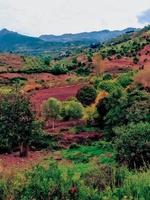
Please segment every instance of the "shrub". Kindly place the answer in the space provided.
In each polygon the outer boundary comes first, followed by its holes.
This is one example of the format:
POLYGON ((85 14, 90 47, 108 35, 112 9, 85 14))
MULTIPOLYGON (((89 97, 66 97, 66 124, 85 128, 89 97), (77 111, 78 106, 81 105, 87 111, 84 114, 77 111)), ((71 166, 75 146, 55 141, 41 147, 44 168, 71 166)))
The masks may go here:
POLYGON ((94 87, 92 86, 85 86, 79 89, 76 96, 79 101, 85 106, 92 104, 95 100, 97 95, 97 93, 94 87))
POLYGON ((103 80, 111 80, 112 79, 112 75, 108 73, 107 73, 103 75, 103 80))
POLYGON ((120 84, 113 80, 105 80, 107 81, 103 81, 99 83, 98 88, 99 89, 104 90, 109 93, 110 93, 117 89, 117 88, 121 88, 120 84))
POLYGON ((86 108, 86 112, 84 118, 87 122, 88 124, 89 125, 97 125, 99 117, 97 110, 95 106, 90 106, 92 107, 88 107, 86 108))
POLYGON ((47 119, 53 119, 53 130, 55 127, 55 123, 54 123, 56 119, 58 119, 60 117, 61 105, 61 104, 57 99, 53 98, 50 98, 44 103, 43 108, 43 113, 47 121, 47 119))
POLYGON ((147 123, 140 122, 136 124, 134 124, 132 123, 126 126, 122 126, 120 127, 114 128, 114 131, 116 135, 115 145, 116 145, 117 154, 117 158, 119 161, 119 162, 127 164, 130 168, 138 168, 144 165, 149 164, 150 158, 149 152, 150 136, 150 125, 147 121, 147 123))
POLYGON ((77 119, 79 119, 83 117, 83 114, 84 110, 82 104, 74 100, 72 100, 64 102, 62 106, 61 115, 64 120, 77 119))
POLYGON ((56 65, 54 66, 53 66, 50 68, 50 72, 55 75, 66 74, 68 71, 66 67, 60 65, 56 65))
POLYGON ((124 88, 125 88, 133 82, 133 72, 128 72, 130 73, 123 74, 118 77, 117 82, 124 88))

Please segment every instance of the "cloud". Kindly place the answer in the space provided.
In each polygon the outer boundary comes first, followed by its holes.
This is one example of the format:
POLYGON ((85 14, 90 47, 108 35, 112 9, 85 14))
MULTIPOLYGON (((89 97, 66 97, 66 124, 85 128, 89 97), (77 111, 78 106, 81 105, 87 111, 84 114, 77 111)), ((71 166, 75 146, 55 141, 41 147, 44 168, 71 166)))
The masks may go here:
POLYGON ((142 15, 137 16, 138 20, 138 22, 143 24, 148 23, 150 23, 150 9, 149 9, 145 11, 141 14, 142 15))
POLYGON ((149 0, 118 0, 120 1, 112 0, 0 0, 0 29, 5 28, 25 34, 36 36, 43 34, 53 34, 74 33, 99 30, 106 29, 121 29, 129 27, 141 27, 144 25, 138 22, 137 16, 149 7, 149 0))

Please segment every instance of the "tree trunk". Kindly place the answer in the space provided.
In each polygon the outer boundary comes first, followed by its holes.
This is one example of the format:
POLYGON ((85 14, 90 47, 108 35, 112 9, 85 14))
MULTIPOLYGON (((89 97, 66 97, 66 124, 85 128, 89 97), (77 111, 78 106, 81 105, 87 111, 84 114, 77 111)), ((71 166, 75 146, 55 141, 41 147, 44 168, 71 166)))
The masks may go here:
POLYGON ((52 128, 54 131, 55 127, 55 121, 53 120, 52 128))
POLYGON ((27 157, 28 156, 28 152, 29 148, 27 144, 23 143, 21 143, 20 146, 20 157, 27 157))

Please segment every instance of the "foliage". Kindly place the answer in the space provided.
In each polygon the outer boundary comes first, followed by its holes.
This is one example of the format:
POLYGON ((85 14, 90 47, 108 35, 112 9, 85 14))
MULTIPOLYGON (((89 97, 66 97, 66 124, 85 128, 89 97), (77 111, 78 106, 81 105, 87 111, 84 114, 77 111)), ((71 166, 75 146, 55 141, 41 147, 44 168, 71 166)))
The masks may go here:
POLYGON ((135 73, 131 72, 126 73, 122 74, 117 78, 117 82, 124 88, 125 88, 133 82, 133 74, 135 73))
POLYGON ((43 113, 46 119, 53 119, 53 130, 54 128, 54 120, 58 119, 60 117, 61 107, 61 102, 60 102, 55 98, 50 98, 44 103, 43 108, 43 113))
POLYGON ((97 157, 98 161, 103 164, 110 164, 108 163, 114 164, 115 162, 115 152, 113 148, 112 144, 105 142, 97 142, 90 145, 83 145, 78 148, 72 148, 68 150, 64 150, 63 152, 64 158, 71 160, 76 163, 81 163, 81 162, 85 163, 89 162, 92 158, 97 157), (106 156, 109 154, 109 157, 106 156))
POLYGON ((130 91, 124 91, 116 89, 112 93, 97 104, 97 108, 100 116, 100 120, 99 124, 101 125, 102 124, 108 134, 107 135, 110 140, 115 135, 112 129, 116 126, 126 125, 131 122, 145 121, 149 121, 149 113, 150 105, 149 96, 145 93, 136 89, 134 89, 130 91))
POLYGON ((29 142, 30 138, 32 134, 32 129, 33 115, 30 109, 30 104, 29 100, 22 95, 18 93, 12 93, 1 98, 0 111, 0 134, 1 140, 0 147, 2 152, 4 149, 9 151, 13 150, 13 147, 20 146, 20 152, 21 154, 22 145, 27 145, 29 142))
POLYGON ((83 116, 84 109, 81 103, 75 100, 69 100, 71 101, 67 101, 62 104, 61 115, 64 120, 77 119, 81 119, 83 116))
POLYGON ((103 75, 103 80, 111 80, 112 79, 112 75, 108 73, 107 73, 103 75))
POLYGON ((67 68, 61 65, 55 65, 50 68, 50 72, 55 75, 66 74, 68 72, 67 68))
POLYGON ((79 101, 85 106, 92 104, 95 100, 96 99, 97 93, 94 87, 89 85, 90 86, 85 86, 79 89, 76 96, 79 101))
POLYGON ((115 89, 120 88, 121 88, 121 85, 114 80, 105 80, 100 82, 99 82, 98 87, 99 88, 97 89, 104 90, 109 93, 113 92, 115 89))
POLYGON ((126 126, 122 126, 120 127, 114 128, 114 131, 116 135, 115 146, 116 144, 117 156, 118 160, 122 163, 128 164, 127 165, 131 168, 138 168, 142 166, 143 165, 149 164, 150 158, 149 152, 150 136, 150 124, 148 123, 147 123, 140 122, 136 124, 132 124, 132 123, 126 126))
POLYGON ((95 106, 88 106, 85 110, 85 114, 84 118, 86 121, 88 125, 96 125, 99 117, 97 110, 95 106))

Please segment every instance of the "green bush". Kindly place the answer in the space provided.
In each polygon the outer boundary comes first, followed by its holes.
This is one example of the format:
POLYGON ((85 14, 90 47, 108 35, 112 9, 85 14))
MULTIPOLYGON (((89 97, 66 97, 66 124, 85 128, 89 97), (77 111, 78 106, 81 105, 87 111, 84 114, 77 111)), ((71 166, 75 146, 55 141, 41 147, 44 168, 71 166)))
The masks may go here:
POLYGON ((140 122, 136 124, 134 124, 132 123, 126 126, 122 126, 120 127, 114 128, 114 131, 116 135, 115 144, 116 145, 117 157, 119 161, 120 162, 126 164, 131 168, 138 168, 144 165, 150 164, 149 163, 150 159, 150 154, 149 150, 150 146, 150 125, 147 121, 147 123, 140 122))
POLYGON ((68 71, 66 67, 60 65, 56 65, 54 66, 53 66, 50 68, 50 72, 55 75, 66 74, 68 71))
POLYGON ((97 93, 94 87, 92 86, 85 86, 81 88, 78 90, 78 91, 76 96, 79 101, 85 106, 89 105, 93 103, 94 103, 95 99, 96 99, 97 93))
POLYGON ((109 93, 110 93, 117 89, 118 87, 118 89, 121 88, 121 85, 115 81, 113 80, 105 80, 100 82, 99 81, 98 88, 98 89, 103 90, 104 90, 109 93))
POLYGON ((122 74, 118 77, 117 82, 124 88, 125 88, 133 82, 133 72, 129 72, 129 73, 122 74))
POLYGON ((61 111, 61 115, 64 120, 77 119, 81 119, 83 116, 84 109, 81 103, 77 101, 73 100, 69 100, 71 101, 67 101, 63 103, 61 111))
POLYGON ((112 79, 112 75, 108 73, 107 73, 103 75, 103 80, 111 80, 112 79))

